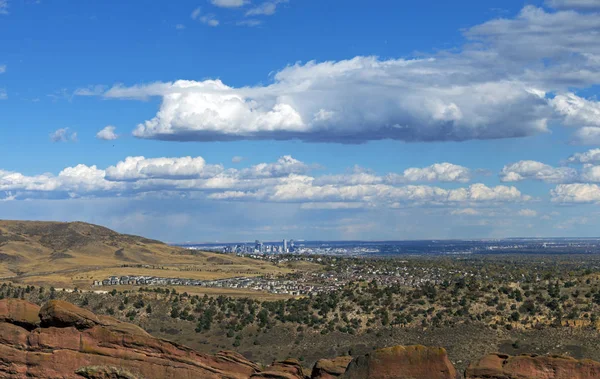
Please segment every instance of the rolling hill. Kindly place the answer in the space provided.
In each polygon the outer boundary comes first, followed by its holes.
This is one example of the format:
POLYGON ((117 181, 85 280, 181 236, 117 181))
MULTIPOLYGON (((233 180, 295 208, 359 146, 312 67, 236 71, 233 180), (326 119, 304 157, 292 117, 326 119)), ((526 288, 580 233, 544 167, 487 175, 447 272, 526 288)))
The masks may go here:
POLYGON ((126 275, 130 274, 203 279, 285 273, 290 271, 268 263, 240 257, 206 252, 194 252, 157 241, 137 236, 122 234, 101 226, 80 222, 0 221, 0 279, 40 285, 50 285, 70 288, 74 286, 81 288, 89 287, 94 280, 101 280, 111 275, 126 275))

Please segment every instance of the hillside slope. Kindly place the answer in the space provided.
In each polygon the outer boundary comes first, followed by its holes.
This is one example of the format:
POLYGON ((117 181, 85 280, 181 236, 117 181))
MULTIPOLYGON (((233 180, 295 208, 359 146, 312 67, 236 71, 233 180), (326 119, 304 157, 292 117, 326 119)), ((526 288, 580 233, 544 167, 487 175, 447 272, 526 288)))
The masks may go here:
POLYGON ((69 287, 78 286, 82 288, 89 287, 94 280, 101 280, 111 275, 150 275, 168 277, 180 277, 200 279, 219 278, 265 274, 276 274, 288 272, 273 265, 240 257, 203 252, 193 252, 146 238, 118 233, 105 227, 79 222, 0 221, 0 278, 27 283, 69 287))

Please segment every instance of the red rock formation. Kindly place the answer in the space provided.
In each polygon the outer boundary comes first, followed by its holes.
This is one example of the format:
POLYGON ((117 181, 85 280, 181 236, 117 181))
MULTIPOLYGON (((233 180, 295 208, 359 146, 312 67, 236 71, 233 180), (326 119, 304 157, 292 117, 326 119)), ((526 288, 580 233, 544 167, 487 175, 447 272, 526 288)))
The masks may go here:
POLYGON ((304 379, 305 377, 303 369, 299 361, 295 359, 288 359, 280 362, 275 362, 270 366, 263 371, 255 374, 250 378, 255 379, 304 379))
MULTIPOLYGON (((167 378, 200 379, 308 379, 299 361, 291 359, 274 363, 264 370, 235 352, 222 352, 215 355, 202 354, 180 345, 153 337, 139 327, 105 316, 100 316, 62 301, 51 301, 41 308, 34 304, 16 299, 0 299, 0 378, 135 379, 167 378)), ((419 346, 397 346, 379 350, 358 358, 342 357, 331 360, 321 360, 313 367, 311 379, 456 379, 457 374, 444 349, 419 346)), ((572 358, 526 355, 513 357, 493 353, 470 365, 465 374, 466 379, 585 379, 600 378, 600 363, 588 360, 576 360, 572 358)))
POLYGON ((22 326, 29 329, 36 328, 40 323, 39 313, 40 307, 32 303, 26 301, 15 299, 5 299, 0 302, 0 321, 22 326))
POLYGON ((568 357, 527 355, 515 356, 510 356, 502 354, 491 354, 484 357, 480 360, 470 365, 466 371, 465 378, 470 379, 587 379, 600 378, 600 363, 589 360, 578 360, 568 357))
POLYGON ((417 345, 413 346, 399 346, 381 349, 360 357, 356 358, 351 362, 342 378, 347 379, 457 379, 457 372, 449 360, 445 349, 441 348, 433 348, 417 345))
POLYGON ((334 379, 344 374, 349 364, 352 360, 352 356, 344 356, 342 357, 338 357, 334 359, 322 359, 316 362, 313 368, 311 376, 312 379, 334 379))
POLYGON ((213 356, 198 353, 190 349, 165 340, 154 338, 138 327, 109 317, 98 317, 90 312, 61 301, 51 301, 41 309, 33 304, 17 300, 1 300, 0 306, 0 338, 0 378, 130 378, 169 378, 246 379, 259 370, 258 366, 236 353, 226 352, 213 356), (31 317, 39 310, 40 317, 31 317))

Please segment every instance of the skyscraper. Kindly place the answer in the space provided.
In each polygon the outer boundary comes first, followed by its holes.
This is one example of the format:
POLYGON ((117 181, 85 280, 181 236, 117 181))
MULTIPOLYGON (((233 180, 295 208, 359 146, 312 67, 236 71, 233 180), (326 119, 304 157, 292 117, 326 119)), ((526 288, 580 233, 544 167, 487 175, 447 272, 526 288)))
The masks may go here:
POLYGON ((283 252, 286 253, 288 252, 287 240, 285 238, 283 241, 283 252))

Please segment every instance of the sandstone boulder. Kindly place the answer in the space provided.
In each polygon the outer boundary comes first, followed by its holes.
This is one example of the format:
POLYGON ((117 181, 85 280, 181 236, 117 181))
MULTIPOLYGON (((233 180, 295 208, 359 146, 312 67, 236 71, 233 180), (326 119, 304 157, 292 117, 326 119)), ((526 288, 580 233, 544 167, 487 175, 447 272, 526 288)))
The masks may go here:
MULTIPOLYGON (((236 353, 224 352, 214 356, 196 352, 188 348, 165 340, 154 338, 136 326, 108 317, 96 317, 93 313, 65 302, 51 301, 39 310, 41 322, 37 328, 31 330, 19 325, 25 320, 28 326, 36 325, 36 321, 26 312, 27 318, 13 316, 0 318, 0 378, 92 378, 101 379, 166 378, 247 379, 258 370, 258 366, 236 353)), ((5 316, 12 309, 28 309, 31 305, 21 300, 0 300, 0 308, 5 316)))
POLYGON ((11 324, 18 325, 29 330, 33 329, 39 326, 40 322, 39 313, 40 307, 32 303, 23 300, 15 299, 3 299, 0 303, 0 322, 6 322, 11 324))
POLYGON ((90 328, 101 323, 97 316, 93 313, 87 310, 78 307, 70 303, 60 300, 51 300, 40 309, 39 316, 44 327, 74 327, 78 329, 85 329, 90 328))
POLYGON ((600 378, 600 363, 589 360, 578 360, 569 357, 551 356, 522 355, 518 356, 510 356, 502 354, 491 354, 484 357, 477 362, 471 364, 467 369, 464 378, 471 379, 584 379, 600 378))
POLYGON ((352 356, 344 356, 331 359, 322 359, 316 362, 313 368, 311 375, 311 379, 333 379, 339 377, 344 374, 349 364, 352 360, 352 356))
POLYGON ((350 363, 345 373, 341 378, 348 379, 457 379, 457 373, 453 365, 449 360, 445 349, 441 348, 435 348, 417 345, 413 346, 398 346, 377 350, 364 356, 357 357, 350 363))

